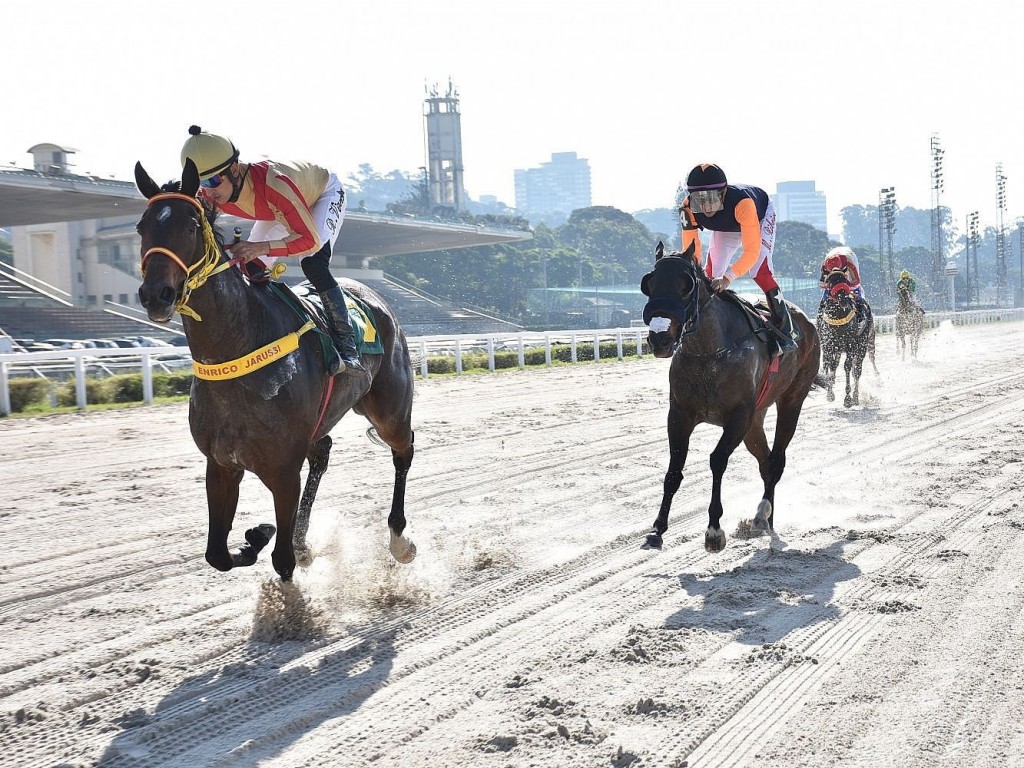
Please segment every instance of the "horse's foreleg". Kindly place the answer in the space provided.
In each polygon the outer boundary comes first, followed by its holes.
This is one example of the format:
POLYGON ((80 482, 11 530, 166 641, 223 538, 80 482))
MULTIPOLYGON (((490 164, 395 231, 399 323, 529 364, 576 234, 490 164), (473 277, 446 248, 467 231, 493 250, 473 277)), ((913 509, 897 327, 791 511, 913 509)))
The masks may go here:
POLYGON ((695 419, 690 413, 684 413, 671 403, 667 423, 670 454, 669 466, 663 482, 663 498, 652 531, 646 536, 644 548, 661 548, 664 534, 668 527, 668 518, 673 499, 683 479, 683 472, 687 456, 689 439, 695 426, 695 419))
POLYGON ((408 447, 403 451, 392 449, 393 462, 395 469, 395 477, 391 510, 388 520, 390 534, 389 549, 396 561, 403 564, 410 563, 416 556, 416 546, 409 538, 404 535, 406 524, 404 505, 407 475, 410 468, 414 453, 414 434, 410 429, 408 447))
POLYGON ((291 581, 296 563, 295 551, 293 545, 296 519, 301 489, 301 466, 303 458, 289 468, 283 468, 272 477, 260 477, 261 481, 271 490, 274 501, 278 535, 272 555, 273 567, 284 582, 291 581))
POLYGON ((221 571, 228 571, 235 565, 247 565, 252 563, 236 562, 228 547, 227 538, 232 526, 239 498, 239 486, 244 473, 240 470, 234 470, 223 467, 208 457, 206 472, 206 488, 209 520, 208 529, 208 539, 205 558, 210 565, 221 571))
POLYGON ((847 352, 844 365, 845 379, 845 388, 844 407, 849 408, 854 404, 854 399, 852 393, 851 372, 853 364, 851 352, 847 352))
POLYGON ((307 454, 309 469, 298 508, 293 536, 293 546, 298 564, 304 568, 312 564, 313 555, 306 539, 310 522, 311 510, 321 481, 326 471, 333 442, 331 437, 327 435, 312 444, 307 454))
POLYGON ((723 433, 710 458, 710 466, 712 474, 712 495, 708 510, 709 522, 705 535, 705 549, 710 552, 721 552, 726 546, 726 536, 719 523, 724 511, 721 501, 721 489, 723 477, 731 455, 747 433, 752 419, 752 413, 746 409, 734 411, 725 422, 723 433))

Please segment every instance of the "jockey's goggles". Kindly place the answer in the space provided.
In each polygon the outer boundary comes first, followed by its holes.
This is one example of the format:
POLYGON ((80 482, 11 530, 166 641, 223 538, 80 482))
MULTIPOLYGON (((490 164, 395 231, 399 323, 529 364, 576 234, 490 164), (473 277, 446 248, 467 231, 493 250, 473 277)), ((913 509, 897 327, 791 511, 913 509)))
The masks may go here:
POLYGON ((202 187, 211 189, 219 187, 227 178, 227 175, 222 173, 213 176, 200 182, 202 187))
POLYGON ((725 189, 718 189, 716 190, 703 190, 693 191, 689 193, 691 210, 698 211, 705 215, 710 215, 722 210, 725 193, 725 189))

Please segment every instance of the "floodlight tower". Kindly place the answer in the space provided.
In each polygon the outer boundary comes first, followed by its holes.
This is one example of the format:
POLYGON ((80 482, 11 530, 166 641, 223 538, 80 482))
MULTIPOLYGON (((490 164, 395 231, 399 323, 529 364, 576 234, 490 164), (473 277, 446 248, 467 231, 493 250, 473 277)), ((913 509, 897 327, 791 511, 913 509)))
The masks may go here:
POLYGON ((968 214, 967 223, 967 244, 965 264, 967 275, 967 299, 969 304, 973 301, 976 305, 980 303, 980 278, 978 270, 977 255, 979 240, 978 226, 979 222, 979 211, 974 211, 968 214), (973 272, 973 283, 971 276, 973 272))
POLYGON ((932 212, 933 290, 937 293, 942 289, 945 267, 945 263, 942 252, 943 246, 941 195, 944 188, 943 163, 944 152, 937 134, 933 134, 931 138, 931 150, 932 164, 931 168, 932 212))
POLYGON ((1006 208, 1006 182, 1007 178, 1004 174, 1002 164, 998 162, 996 169, 997 226, 996 231, 996 305, 1001 306, 1005 298, 1007 289, 1007 251, 1008 241, 1004 219, 1006 208))
POLYGON ((878 216, 879 236, 879 265, 883 287, 882 292, 886 305, 891 303, 893 287, 895 283, 894 270, 893 239, 896 230, 895 217, 897 208, 895 198, 895 187, 889 187, 880 189, 879 196, 878 216))
POLYGON ((1024 307, 1024 218, 1017 218, 1018 234, 1018 246, 1020 262, 1019 287, 1018 304, 1024 307))

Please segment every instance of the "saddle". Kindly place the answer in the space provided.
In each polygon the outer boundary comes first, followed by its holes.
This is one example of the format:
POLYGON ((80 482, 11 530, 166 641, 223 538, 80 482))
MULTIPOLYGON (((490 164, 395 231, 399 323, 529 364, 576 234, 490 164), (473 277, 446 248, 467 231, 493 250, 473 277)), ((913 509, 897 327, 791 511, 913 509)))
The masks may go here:
MULTIPOLYGON (((333 325, 327 317, 319 295, 307 280, 293 287, 274 279, 263 284, 280 298, 296 315, 302 323, 312 319, 316 325, 316 332, 321 341, 326 363, 331 364, 340 356, 338 349, 340 342, 333 330, 333 325)), ((356 345, 360 354, 383 354, 384 350, 382 341, 377 331, 376 321, 372 309, 362 301, 346 293, 347 307, 356 345)))
POLYGON ((766 302, 762 299, 755 304, 745 299, 731 289, 727 289, 715 294, 720 298, 740 308, 743 312, 753 334, 760 337, 769 347, 778 343, 780 339, 784 338, 783 333, 772 321, 771 311, 766 302))

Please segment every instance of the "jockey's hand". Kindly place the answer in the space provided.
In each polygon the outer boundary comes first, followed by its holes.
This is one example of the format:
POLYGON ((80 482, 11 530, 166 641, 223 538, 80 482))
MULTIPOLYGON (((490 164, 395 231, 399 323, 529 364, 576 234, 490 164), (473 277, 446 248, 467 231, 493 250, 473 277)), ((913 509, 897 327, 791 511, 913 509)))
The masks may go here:
POLYGON ((713 292, 718 293, 728 288, 731 282, 729 278, 723 275, 722 277, 716 278, 711 281, 711 288, 713 292))
POLYGON ((268 254, 268 248, 266 243, 262 242, 255 242, 245 241, 234 244, 231 250, 231 257, 247 262, 268 254))

